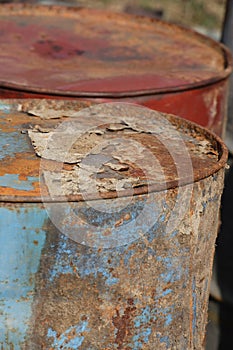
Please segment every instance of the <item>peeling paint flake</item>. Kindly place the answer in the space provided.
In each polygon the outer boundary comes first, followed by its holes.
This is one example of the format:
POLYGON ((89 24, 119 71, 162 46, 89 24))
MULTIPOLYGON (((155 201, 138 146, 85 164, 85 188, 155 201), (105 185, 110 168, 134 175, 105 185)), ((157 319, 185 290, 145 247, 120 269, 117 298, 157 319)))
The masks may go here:
MULTIPOLYGON (((66 120, 57 127, 52 129, 37 125, 32 129, 28 129, 28 134, 37 155, 43 159, 51 160, 61 163, 59 171, 54 172, 45 170, 44 177, 54 195, 73 195, 81 193, 104 193, 108 192, 130 190, 141 187, 164 184, 165 189, 168 182, 174 182, 174 187, 180 179, 182 169, 182 176, 186 176, 183 169, 194 169, 202 167, 207 169, 216 162, 219 153, 214 143, 199 131, 195 129, 191 130, 185 126, 180 126, 184 121, 179 122, 172 116, 150 110, 142 111, 137 105, 127 109, 124 105, 104 104, 82 110, 78 117, 66 120), (68 170, 63 164, 69 164, 74 167, 68 170)), ((186 175, 193 181, 192 172, 186 175)))
POLYGON ((214 148, 213 144, 208 140, 197 136, 198 137, 194 140, 187 139, 187 143, 189 148, 190 155, 192 155, 197 157, 200 159, 206 159, 210 158, 213 160, 217 161, 218 159, 219 154, 218 150, 214 148))
POLYGON ((121 164, 116 164, 108 162, 109 163, 106 163, 104 164, 113 170, 120 171, 125 171, 129 169, 129 165, 120 163, 121 164))
POLYGON ((18 104, 17 109, 19 111, 25 112, 29 114, 29 115, 33 115, 41 118, 42 119, 58 119, 64 117, 77 117, 78 113, 78 109, 73 107, 75 106, 73 102, 67 101, 45 100, 41 100, 39 104, 35 101, 31 100, 20 104, 18 104))
POLYGON ((54 160, 60 162, 70 163, 71 164, 80 162, 82 158, 84 158, 98 142, 99 137, 94 133, 88 135, 84 135, 80 136, 77 131, 77 135, 72 134, 69 129, 67 130, 57 132, 56 129, 54 131, 42 130, 37 127, 31 130, 28 130, 28 134, 34 147, 36 154, 42 158, 47 159, 54 160))

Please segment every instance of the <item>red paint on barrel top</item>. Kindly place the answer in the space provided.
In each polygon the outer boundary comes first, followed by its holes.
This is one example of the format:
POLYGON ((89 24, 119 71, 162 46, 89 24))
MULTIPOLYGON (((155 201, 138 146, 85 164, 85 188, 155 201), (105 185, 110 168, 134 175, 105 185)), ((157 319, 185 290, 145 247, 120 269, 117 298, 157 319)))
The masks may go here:
POLYGON ((164 112, 173 113, 207 127, 220 135, 223 134, 228 80, 232 67, 232 60, 227 48, 211 39, 190 30, 158 20, 144 17, 113 13, 91 9, 23 4, 0 5, 0 98, 66 98, 89 99, 99 102, 116 100, 139 103, 164 112), (209 96, 204 93, 208 90, 209 96))
POLYGON ((103 12, 89 9, 24 5, 1 5, 0 10, 0 44, 2 49, 0 54, 1 74, 1 85, 12 88, 34 92, 69 94, 77 96, 86 94, 93 95, 114 95, 138 93, 148 93, 151 89, 155 92, 170 88, 175 89, 182 89, 208 81, 226 77, 229 71, 225 48, 213 41, 196 33, 180 27, 153 19, 143 18, 120 14, 103 12))

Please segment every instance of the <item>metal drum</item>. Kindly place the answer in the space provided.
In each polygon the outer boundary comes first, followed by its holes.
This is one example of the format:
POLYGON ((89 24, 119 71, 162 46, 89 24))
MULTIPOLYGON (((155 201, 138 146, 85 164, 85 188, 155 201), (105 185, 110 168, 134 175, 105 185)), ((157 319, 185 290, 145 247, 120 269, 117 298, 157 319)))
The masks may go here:
POLYGON ((185 28, 150 18, 106 12, 90 9, 53 6, 38 6, 27 4, 0 5, 0 94, 1 98, 30 97, 91 99, 100 102, 112 100, 134 102, 168 113, 173 113, 206 127, 223 136, 225 125, 226 107, 229 76, 232 68, 232 62, 228 49, 219 43, 185 28))
POLYGON ((218 216, 227 152, 226 148, 219 138, 202 128, 181 118, 151 110, 138 105, 116 103, 91 105, 72 101, 32 100, 3 100, 0 105, 1 113, 0 220, 0 348, 16 350, 29 349, 73 349, 77 350, 130 349, 134 350, 147 349, 204 349, 204 344, 210 279, 218 224, 218 216))

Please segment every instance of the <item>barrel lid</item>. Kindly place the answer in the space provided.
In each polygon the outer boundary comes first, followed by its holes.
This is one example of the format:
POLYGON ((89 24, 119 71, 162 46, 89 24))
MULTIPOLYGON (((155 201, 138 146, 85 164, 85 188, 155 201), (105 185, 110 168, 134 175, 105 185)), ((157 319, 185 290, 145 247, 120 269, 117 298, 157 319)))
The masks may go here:
POLYGON ((227 49, 222 45, 206 37, 184 28, 158 20, 144 17, 139 17, 126 14, 112 13, 91 9, 62 7, 56 6, 41 6, 26 4, 5 4, 0 6, 0 44, 1 48, 0 57, 0 86, 7 88, 32 92, 60 95, 79 96, 122 96, 139 95, 186 89, 215 82, 228 76, 231 70, 230 56, 227 49))
POLYGON ((178 117, 157 112, 138 105, 122 103, 98 104, 90 104, 89 102, 42 100, 2 100, 0 104, 0 150, 0 200, 11 202, 82 201, 86 199, 112 198, 160 191, 185 185, 207 177, 216 172, 225 165, 227 157, 227 150, 221 140, 205 129, 178 117))

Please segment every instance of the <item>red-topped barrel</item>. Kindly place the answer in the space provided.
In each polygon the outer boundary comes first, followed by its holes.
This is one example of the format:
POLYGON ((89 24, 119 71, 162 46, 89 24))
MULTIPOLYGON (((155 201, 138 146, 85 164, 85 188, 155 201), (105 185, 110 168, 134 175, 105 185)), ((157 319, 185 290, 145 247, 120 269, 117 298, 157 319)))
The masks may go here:
POLYGON ((122 101, 135 102, 164 112, 177 114, 223 135, 227 94, 228 79, 232 68, 231 57, 228 50, 223 45, 193 31, 158 20, 149 18, 75 7, 43 6, 24 4, 0 5, 0 98, 24 97, 67 98, 89 99, 97 101, 122 101))

